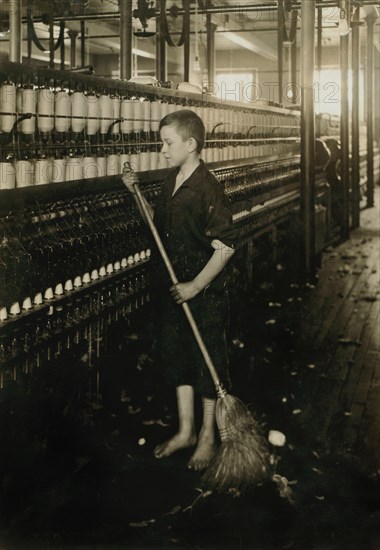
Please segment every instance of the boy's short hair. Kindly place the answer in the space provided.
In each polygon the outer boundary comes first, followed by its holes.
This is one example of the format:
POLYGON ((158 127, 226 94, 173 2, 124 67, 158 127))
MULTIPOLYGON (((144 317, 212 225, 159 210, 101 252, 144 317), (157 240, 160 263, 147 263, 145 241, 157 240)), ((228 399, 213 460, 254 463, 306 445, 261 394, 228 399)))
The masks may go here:
POLYGON ((205 140, 205 127, 203 122, 199 116, 196 113, 189 109, 182 109, 171 113, 170 113, 161 119, 159 126, 159 130, 165 126, 175 126, 178 134, 185 140, 186 140, 192 137, 197 141, 197 152, 200 153, 204 146, 205 140))

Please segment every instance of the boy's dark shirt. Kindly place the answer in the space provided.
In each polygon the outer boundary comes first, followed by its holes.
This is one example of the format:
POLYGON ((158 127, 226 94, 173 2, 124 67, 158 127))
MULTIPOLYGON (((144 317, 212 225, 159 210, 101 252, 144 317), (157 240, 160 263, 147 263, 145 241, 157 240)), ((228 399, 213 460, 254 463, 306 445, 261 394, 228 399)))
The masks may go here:
MULTIPOLYGON (((221 185, 201 161, 199 166, 172 196, 179 168, 172 171, 162 185, 160 195, 156 204, 154 214, 154 220, 179 281, 186 282, 195 278, 207 263, 215 251, 211 244, 215 238, 230 247, 234 248, 234 233, 230 202, 221 185)), ((171 284, 165 268, 161 261, 154 273, 157 285, 167 289, 171 284)), ((224 287, 226 280, 226 267, 210 284, 209 290, 221 291, 224 287)))

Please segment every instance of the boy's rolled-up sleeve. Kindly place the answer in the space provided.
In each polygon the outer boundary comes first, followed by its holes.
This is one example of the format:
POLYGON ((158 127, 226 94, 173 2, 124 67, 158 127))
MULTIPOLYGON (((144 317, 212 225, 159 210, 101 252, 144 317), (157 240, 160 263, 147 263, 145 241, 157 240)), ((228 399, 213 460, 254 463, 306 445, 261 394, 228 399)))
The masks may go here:
POLYGON ((235 248, 235 233, 231 211, 230 200, 218 182, 208 197, 207 206, 207 218, 205 232, 211 247, 213 241, 216 240, 220 241, 229 248, 235 248))

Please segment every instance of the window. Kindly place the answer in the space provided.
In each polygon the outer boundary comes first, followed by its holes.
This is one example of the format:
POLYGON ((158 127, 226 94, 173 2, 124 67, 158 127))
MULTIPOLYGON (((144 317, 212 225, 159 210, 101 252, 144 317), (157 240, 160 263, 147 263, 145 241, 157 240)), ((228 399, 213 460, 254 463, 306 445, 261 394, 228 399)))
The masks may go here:
MULTIPOLYGON (((341 91, 341 76, 340 69, 323 69, 320 73, 316 72, 315 77, 314 94, 316 105, 316 113, 328 113, 332 115, 340 115, 341 91)), ((348 80, 348 93, 350 110, 352 105, 352 71, 349 69, 348 80)), ((362 70, 359 77, 359 93, 361 98, 364 98, 364 76, 362 70)), ((363 109, 364 101, 360 101, 361 107, 360 119, 364 120, 364 113, 363 109)))

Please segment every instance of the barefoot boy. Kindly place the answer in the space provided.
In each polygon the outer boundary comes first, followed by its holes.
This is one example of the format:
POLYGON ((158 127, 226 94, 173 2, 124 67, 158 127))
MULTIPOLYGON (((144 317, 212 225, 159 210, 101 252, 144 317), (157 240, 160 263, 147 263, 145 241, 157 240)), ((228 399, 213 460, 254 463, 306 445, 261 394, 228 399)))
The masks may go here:
MULTIPOLYGON (((180 304, 188 302, 221 381, 228 390, 229 384, 227 349, 225 338, 225 323, 227 310, 226 281, 226 265, 234 253, 233 224, 229 201, 222 187, 200 159, 200 153, 204 145, 205 131, 203 122, 193 111, 184 109, 165 116, 160 123, 160 133, 163 144, 162 152, 172 170, 163 184, 154 212, 154 220, 180 283, 172 287, 163 263, 154 273, 158 298, 159 327, 158 342, 165 379, 176 387, 179 422, 178 432, 170 439, 156 447, 154 453, 157 458, 167 457, 179 449, 196 446, 188 465, 190 469, 201 470, 207 467, 216 450, 215 429, 215 389, 213 383, 180 304), (203 411, 203 422, 198 438, 194 426, 194 392, 202 395, 203 411)), ((123 182, 132 193, 133 183, 139 180, 134 173, 123 173, 123 182)))

